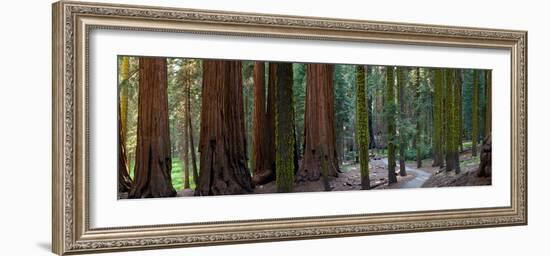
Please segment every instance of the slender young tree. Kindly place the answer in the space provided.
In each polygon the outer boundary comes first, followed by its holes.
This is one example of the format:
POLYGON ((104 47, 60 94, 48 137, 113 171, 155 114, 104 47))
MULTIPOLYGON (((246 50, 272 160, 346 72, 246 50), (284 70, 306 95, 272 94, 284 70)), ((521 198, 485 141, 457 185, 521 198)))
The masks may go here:
POLYGON ((398 131, 399 135, 398 134, 399 150, 399 163, 400 173, 399 171, 400 176, 407 176, 405 161, 405 154, 404 156, 407 141, 405 131, 406 108, 405 95, 405 89, 406 83, 404 73, 404 67, 396 67, 397 85, 397 91, 398 95, 397 99, 399 104, 399 117, 400 123, 398 131))
MULTIPOLYGON (((125 56, 121 58, 121 67, 120 71, 121 75, 121 83, 119 83, 120 89, 120 111, 121 127, 122 137, 123 141, 127 142, 127 134, 128 130, 127 126, 128 122, 128 111, 129 83, 128 79, 130 78, 130 71, 129 73, 130 65, 130 61, 129 57, 125 56)), ((124 151, 127 152, 126 144, 124 144, 124 151)))
POLYGON ((201 127, 199 147, 200 151, 200 173, 195 195, 199 196, 212 195, 242 194, 252 192, 251 177, 247 166, 246 143, 242 83, 242 66, 240 61, 212 60, 204 60, 203 65, 201 127))
POLYGON ((197 165, 195 150, 192 119, 191 106, 191 97, 192 99, 191 90, 191 84, 192 86, 191 82, 187 88, 186 106, 187 116, 186 114, 187 120, 187 132, 189 144, 189 151, 191 158, 191 164, 193 172, 193 180, 196 186, 197 183, 198 184, 199 175, 197 165))
POLYGON ((395 171, 396 164, 395 147, 395 135, 396 131, 395 118, 396 109, 395 96, 395 90, 394 67, 386 67, 386 77, 385 100, 385 107, 386 113, 385 113, 387 128, 388 157, 388 183, 392 184, 397 182, 397 179, 395 171))
POLYGON ((485 91, 486 97, 486 106, 485 111, 486 109, 485 116, 485 137, 491 135, 492 125, 492 72, 491 70, 487 70, 485 71, 486 79, 486 93, 485 91))
POLYGON ((265 124, 264 129, 267 135, 264 139, 263 143, 267 150, 268 154, 264 155, 267 167, 271 170, 273 176, 272 181, 275 177, 275 174, 277 169, 275 159, 276 152, 275 145, 276 108, 276 99, 277 73, 277 63, 269 63, 267 70, 268 70, 268 81, 266 115, 266 120, 265 124))
POLYGON ((434 72, 434 82, 433 105, 433 162, 432 166, 443 166, 443 143, 442 139, 443 131, 443 108, 442 104, 444 83, 443 70, 437 67, 434 72))
POLYGON ((458 99, 458 115, 459 119, 458 130, 458 137, 459 155, 464 151, 463 146, 464 131, 463 102, 463 95, 462 95, 464 79, 464 69, 461 69, 457 71, 456 78, 458 79, 457 83, 458 89, 457 87, 458 99))
POLYGON ((459 159, 460 123, 460 114, 461 116, 459 105, 460 100, 459 95, 460 95, 459 91, 461 88, 459 77, 459 70, 453 69, 445 69, 445 104, 446 108, 445 113, 445 156, 445 170, 448 171, 455 170, 457 174, 460 172, 459 159))
POLYGON ((294 160, 295 154, 295 149, 294 120, 293 102, 292 63, 277 63, 277 70, 276 103, 276 123, 275 136, 277 173, 276 174, 276 184, 277 192, 292 192, 294 182, 295 166, 294 160))
POLYGON ((135 176, 135 183, 129 194, 129 198, 171 197, 177 195, 172 185, 171 174, 172 165, 168 116, 167 72, 167 63, 165 58, 149 57, 140 57, 139 64, 138 129, 136 153, 135 176))
POLYGON ((421 115, 421 110, 420 87, 420 68, 416 67, 414 70, 413 80, 414 98, 414 110, 416 122, 416 128, 413 141, 413 146, 416 152, 416 158, 417 168, 422 168, 421 150, 420 145, 421 147, 421 139, 422 135, 421 122, 422 122, 421 115))
POLYGON ((188 124, 185 120, 188 118, 189 112, 187 104, 187 97, 189 96, 187 92, 190 85, 190 75, 189 68, 185 68, 181 75, 185 76, 182 78, 184 95, 183 100, 184 103, 183 118, 184 121, 182 122, 183 127, 182 145, 181 152, 182 166, 184 177, 183 176, 184 185, 184 189, 190 189, 190 173, 189 168, 190 170, 189 157, 189 140, 188 142, 189 135, 189 131, 188 124))
POLYGON ((473 74, 473 85, 472 108, 472 115, 471 113, 472 119, 472 156, 477 156, 477 148, 479 140, 479 84, 479 71, 474 69, 473 74))
POLYGON ((369 134, 367 100, 366 101, 365 67, 361 65, 356 65, 356 126, 355 130, 359 152, 359 158, 361 181, 361 185, 362 189, 370 189, 369 166, 369 134))
POLYGON ((305 108, 304 137, 304 147, 302 163, 297 174, 297 181, 310 181, 319 180, 321 173, 321 159, 320 154, 322 151, 326 155, 327 161, 328 175, 337 177, 339 170, 337 159, 338 159, 335 143, 334 111, 333 72, 333 66, 329 64, 307 64, 306 106, 305 108))
POLYGON ((457 174, 461 172, 460 165, 460 146, 458 146, 462 143, 461 134, 461 115, 462 111, 460 106, 461 98, 461 89, 462 85, 460 77, 461 70, 453 69, 451 72, 452 77, 453 99, 453 134, 453 149, 452 147, 453 161, 454 165, 453 168, 457 174))
MULTIPOLYGON (((368 131, 369 141, 369 149, 376 149, 377 145, 375 139, 373 125, 374 120, 373 115, 373 106, 372 108, 374 98, 372 93, 367 93, 367 100, 368 122, 368 131)), ((374 73, 375 67, 370 66, 365 72, 366 74, 368 73, 369 75, 374 73)), ((365 80, 365 85, 367 92, 371 92, 368 82, 368 79, 365 80)))

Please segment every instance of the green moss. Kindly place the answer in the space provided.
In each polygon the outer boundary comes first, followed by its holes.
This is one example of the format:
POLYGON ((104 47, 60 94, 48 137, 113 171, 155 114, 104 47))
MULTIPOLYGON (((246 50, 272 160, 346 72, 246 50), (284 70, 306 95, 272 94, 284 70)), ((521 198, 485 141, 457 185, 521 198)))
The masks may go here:
POLYGON ((362 184, 362 186, 367 188, 370 186, 369 177, 369 154, 368 150, 369 142, 368 117, 368 112, 366 96, 365 73, 365 69, 363 65, 358 65, 356 74, 357 78, 356 95, 356 133, 357 141, 359 148, 359 157, 361 180, 368 184, 362 184))
POLYGON ((294 130, 293 103, 292 64, 286 63, 279 63, 277 66, 277 76, 278 76, 276 88, 275 127, 275 138, 276 154, 275 158, 276 164, 276 184, 277 192, 292 192, 294 183, 294 151, 295 147, 294 142, 294 130))

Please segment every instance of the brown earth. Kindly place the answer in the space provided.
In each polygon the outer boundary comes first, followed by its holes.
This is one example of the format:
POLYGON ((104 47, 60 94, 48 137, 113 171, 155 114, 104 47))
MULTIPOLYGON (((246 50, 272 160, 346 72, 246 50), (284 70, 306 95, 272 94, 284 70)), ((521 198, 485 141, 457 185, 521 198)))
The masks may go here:
MULTIPOLYGON (((407 176, 402 177, 397 174, 398 182, 388 186, 387 181, 388 172, 387 167, 387 158, 373 157, 370 158, 370 180, 371 189, 390 189, 407 188, 430 187, 463 186, 491 185, 491 178, 481 178, 476 176, 476 172, 479 165, 479 157, 472 159, 470 151, 466 151, 460 154, 461 168, 461 173, 447 172, 441 171, 439 167, 431 167, 432 159, 424 159, 421 168, 416 168, 416 162, 406 162, 407 176)), ((340 191, 361 190, 361 181, 359 168, 359 164, 351 162, 345 162, 342 166, 338 177, 329 177, 330 191, 340 191)), ((308 182, 296 182, 294 188, 294 192, 318 192, 325 191, 324 183, 322 179, 318 181, 308 182)), ((265 184, 254 187, 254 194, 276 193, 275 181, 265 184)), ((177 197, 193 196, 193 190, 187 189, 178 192, 177 197)), ((126 198, 126 193, 119 193, 119 199, 126 198)), ((398 163, 395 171, 399 171, 398 163)))

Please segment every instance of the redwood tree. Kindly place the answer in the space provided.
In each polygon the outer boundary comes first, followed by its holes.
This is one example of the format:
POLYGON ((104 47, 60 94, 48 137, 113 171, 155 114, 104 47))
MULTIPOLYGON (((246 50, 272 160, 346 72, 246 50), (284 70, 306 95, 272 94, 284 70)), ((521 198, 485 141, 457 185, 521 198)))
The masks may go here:
POLYGON ((171 169, 172 165, 169 129, 168 114, 167 75, 167 66, 165 58, 151 57, 140 57, 139 64, 139 73, 138 118, 135 175, 135 183, 129 194, 129 198, 171 197, 176 195, 171 179, 171 169))
POLYGON ((306 104, 305 109, 304 134, 304 149, 302 163, 296 177, 297 181, 310 181, 319 180, 321 173, 323 157, 327 162, 327 175, 337 177, 339 170, 335 142, 334 111, 333 72, 333 66, 329 64, 307 64, 306 104), (321 151, 325 155, 321 157, 321 151))
POLYGON ((269 131, 272 127, 267 123, 265 79, 265 66, 264 62, 256 62, 254 65, 254 100, 253 123, 252 160, 253 165, 252 168, 253 175, 252 180, 254 184, 264 184, 271 181, 276 177, 270 161, 271 145, 271 140, 269 131))
POLYGON ((204 60, 203 65, 201 127, 199 147, 200 153, 200 173, 195 195, 201 196, 210 195, 217 195, 240 194, 252 192, 251 177, 247 167, 246 144, 242 88, 242 66, 240 61, 212 60, 204 60))

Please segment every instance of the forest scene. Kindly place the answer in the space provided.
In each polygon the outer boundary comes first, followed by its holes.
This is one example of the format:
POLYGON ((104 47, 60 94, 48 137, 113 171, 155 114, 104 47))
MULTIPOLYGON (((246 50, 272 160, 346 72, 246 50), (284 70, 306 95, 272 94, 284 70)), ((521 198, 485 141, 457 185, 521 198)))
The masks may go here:
POLYGON ((419 67, 304 63, 127 56, 118 56, 118 199, 204 196, 223 195, 417 188, 491 185, 491 70, 419 67))

